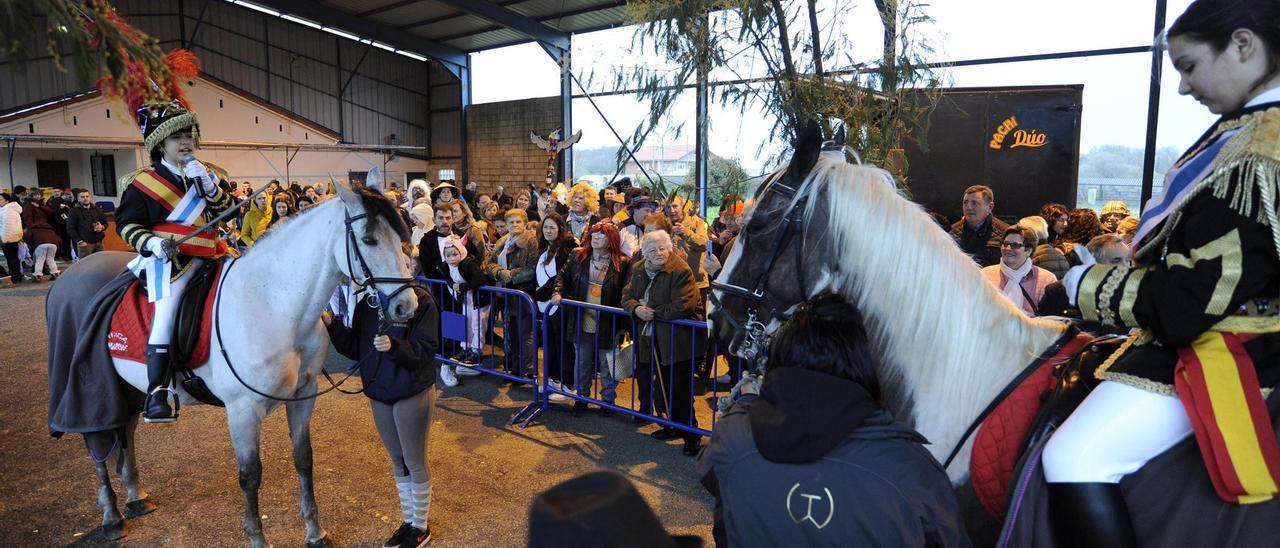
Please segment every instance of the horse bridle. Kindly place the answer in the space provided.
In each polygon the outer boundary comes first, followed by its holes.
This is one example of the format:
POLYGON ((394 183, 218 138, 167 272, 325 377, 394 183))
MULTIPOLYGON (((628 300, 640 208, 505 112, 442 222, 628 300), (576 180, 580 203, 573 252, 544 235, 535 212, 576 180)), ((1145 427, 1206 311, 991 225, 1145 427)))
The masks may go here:
POLYGON ((370 306, 379 311, 379 315, 384 322, 390 323, 388 308, 391 300, 401 293, 419 284, 413 278, 379 277, 374 276, 360 250, 353 226, 353 222, 364 219, 368 222, 368 213, 363 213, 352 216, 349 210, 344 209, 346 237, 346 253, 347 271, 352 277, 351 283, 358 288, 358 292, 368 298, 370 306), (376 287, 378 283, 401 284, 389 294, 385 293, 376 287), (363 279, 357 279, 352 259, 353 254, 359 265, 363 279))
MULTIPOLYGON (((751 360, 761 355, 765 345, 765 331, 766 327, 758 310, 764 299, 769 276, 783 250, 794 236, 802 231, 804 206, 808 199, 808 195, 800 195, 797 189, 782 183, 779 176, 767 184, 760 197, 766 196, 775 189, 791 199, 791 203, 784 216, 777 239, 773 241, 773 251, 763 271, 756 277, 750 289, 741 286, 715 281, 710 282, 711 288, 747 300, 747 314, 745 325, 737 322, 731 315, 723 314, 725 321, 736 330, 744 333, 743 342, 739 352, 742 357, 751 360)), ((803 282, 801 253, 797 253, 796 266, 800 281, 803 282)), ((714 291, 710 295, 711 301, 718 307, 724 307, 714 291)))

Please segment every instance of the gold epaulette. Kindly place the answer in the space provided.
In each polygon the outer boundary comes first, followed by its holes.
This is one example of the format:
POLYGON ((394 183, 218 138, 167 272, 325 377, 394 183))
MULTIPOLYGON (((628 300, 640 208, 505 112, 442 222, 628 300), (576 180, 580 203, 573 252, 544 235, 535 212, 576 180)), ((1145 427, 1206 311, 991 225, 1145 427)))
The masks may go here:
POLYGON ((118 187, 121 192, 131 184, 138 175, 153 168, 149 165, 128 173, 118 179, 118 187))

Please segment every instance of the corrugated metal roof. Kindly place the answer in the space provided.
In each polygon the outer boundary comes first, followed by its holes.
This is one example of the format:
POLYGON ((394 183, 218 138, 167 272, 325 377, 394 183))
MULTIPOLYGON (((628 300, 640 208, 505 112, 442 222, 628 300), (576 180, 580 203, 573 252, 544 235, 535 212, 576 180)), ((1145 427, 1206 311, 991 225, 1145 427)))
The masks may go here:
MULTIPOLYGON (((472 51, 529 41, 528 36, 435 0, 323 0, 325 6, 379 25, 404 31, 466 51, 472 51)), ((471 0, 475 2, 488 2, 565 32, 576 32, 610 27, 625 24, 625 0, 471 0)))

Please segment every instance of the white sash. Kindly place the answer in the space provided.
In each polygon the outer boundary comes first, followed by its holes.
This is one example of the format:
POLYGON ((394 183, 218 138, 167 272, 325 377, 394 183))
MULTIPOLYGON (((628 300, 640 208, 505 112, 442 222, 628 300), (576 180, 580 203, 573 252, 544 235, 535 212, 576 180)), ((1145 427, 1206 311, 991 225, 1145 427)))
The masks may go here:
MULTIPOLYGON (((154 302, 169 297, 172 269, 172 262, 176 257, 168 261, 157 260, 154 256, 146 257, 140 254, 126 266, 137 278, 142 278, 142 273, 146 272, 146 278, 148 302, 154 302)), ((188 226, 193 226, 203 213, 206 207, 206 202, 199 194, 196 183, 191 186, 175 208, 169 214, 164 220, 188 226)))

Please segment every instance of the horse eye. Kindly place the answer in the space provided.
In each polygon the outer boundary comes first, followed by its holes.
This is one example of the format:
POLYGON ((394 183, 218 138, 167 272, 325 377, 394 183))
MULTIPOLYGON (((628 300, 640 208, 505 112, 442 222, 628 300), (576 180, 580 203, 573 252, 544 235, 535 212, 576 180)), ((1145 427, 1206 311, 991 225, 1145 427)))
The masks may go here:
POLYGON ((362 240, 364 244, 371 246, 375 246, 377 245, 377 241, 375 238, 371 237, 364 237, 362 240))

